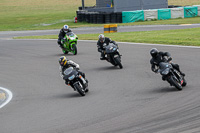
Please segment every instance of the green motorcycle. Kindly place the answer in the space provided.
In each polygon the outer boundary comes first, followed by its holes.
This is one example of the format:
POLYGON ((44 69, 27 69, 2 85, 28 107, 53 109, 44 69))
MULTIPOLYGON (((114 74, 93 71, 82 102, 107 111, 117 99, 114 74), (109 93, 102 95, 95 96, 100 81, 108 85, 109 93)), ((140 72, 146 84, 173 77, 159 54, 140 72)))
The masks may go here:
POLYGON ((72 32, 68 32, 70 33, 66 33, 65 37, 61 40, 63 46, 62 50, 64 54, 68 54, 68 52, 72 52, 75 56, 77 53, 77 45, 76 47, 77 43, 78 38, 77 35, 72 32))

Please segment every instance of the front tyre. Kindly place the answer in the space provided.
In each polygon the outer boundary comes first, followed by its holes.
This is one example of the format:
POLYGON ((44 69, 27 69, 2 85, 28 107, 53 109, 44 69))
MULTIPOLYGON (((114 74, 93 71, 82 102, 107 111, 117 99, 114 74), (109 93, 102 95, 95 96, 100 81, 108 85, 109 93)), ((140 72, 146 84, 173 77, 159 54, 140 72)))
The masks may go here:
POLYGON ((74 44, 72 45, 72 49, 71 49, 73 54, 76 55, 77 53, 77 49, 76 44, 74 44))
POLYGON ((116 64, 119 65, 120 69, 124 68, 123 67, 121 63, 119 58, 115 58, 116 64))
POLYGON ((187 85, 187 80, 186 82, 185 78, 183 78, 183 84, 182 85, 183 87, 187 85))
POLYGON ((178 90, 182 90, 182 86, 180 82, 176 80, 172 75, 170 78, 170 83, 175 86, 178 90))
POLYGON ((82 85, 80 85, 81 83, 80 82, 75 84, 74 85, 74 86, 81 96, 85 96, 85 90, 84 90, 82 85))

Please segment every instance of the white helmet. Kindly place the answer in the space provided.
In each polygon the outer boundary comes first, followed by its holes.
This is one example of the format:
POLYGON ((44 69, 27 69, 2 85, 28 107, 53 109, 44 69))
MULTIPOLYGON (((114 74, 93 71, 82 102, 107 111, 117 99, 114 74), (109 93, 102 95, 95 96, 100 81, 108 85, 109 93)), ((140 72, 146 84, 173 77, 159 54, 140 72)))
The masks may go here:
POLYGON ((63 28, 65 33, 67 33, 69 29, 69 26, 68 25, 64 25, 63 28))
POLYGON ((100 34, 98 38, 99 38, 99 41, 103 43, 105 40, 105 38, 103 34, 100 34))

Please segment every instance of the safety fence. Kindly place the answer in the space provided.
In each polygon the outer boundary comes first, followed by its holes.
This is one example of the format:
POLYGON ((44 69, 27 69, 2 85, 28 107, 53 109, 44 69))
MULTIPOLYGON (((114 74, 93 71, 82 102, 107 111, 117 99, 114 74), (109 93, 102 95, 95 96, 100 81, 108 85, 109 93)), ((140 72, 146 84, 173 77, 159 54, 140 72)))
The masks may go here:
POLYGON ((195 5, 193 6, 184 7, 172 8, 160 9, 144 10, 130 11, 126 11, 122 12, 122 22, 125 23, 129 23, 139 21, 157 20, 163 20, 179 18, 188 18, 193 17, 200 16, 200 5, 195 5))

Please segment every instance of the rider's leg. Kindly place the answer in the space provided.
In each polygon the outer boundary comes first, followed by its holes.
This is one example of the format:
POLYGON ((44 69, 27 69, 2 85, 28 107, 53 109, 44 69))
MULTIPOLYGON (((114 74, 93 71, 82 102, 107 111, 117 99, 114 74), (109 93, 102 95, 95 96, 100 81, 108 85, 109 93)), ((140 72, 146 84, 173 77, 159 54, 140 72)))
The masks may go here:
POLYGON ((60 37, 57 42, 60 47, 63 48, 60 37))
POLYGON ((182 76, 186 76, 185 75, 181 70, 180 72, 180 68, 178 64, 171 63, 174 68, 179 71, 182 76))
POLYGON ((101 53, 100 61, 101 60, 105 60, 105 55, 103 50, 101 53))

